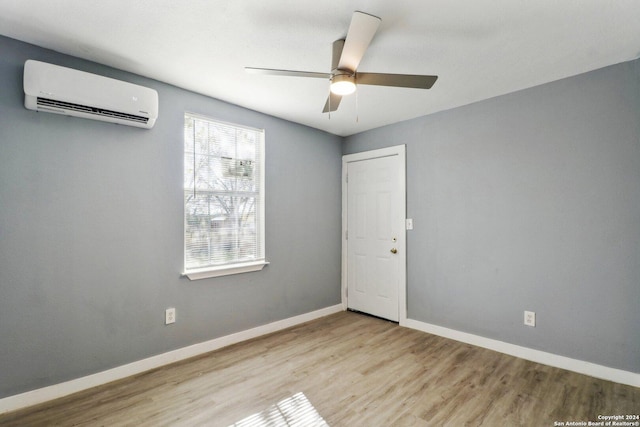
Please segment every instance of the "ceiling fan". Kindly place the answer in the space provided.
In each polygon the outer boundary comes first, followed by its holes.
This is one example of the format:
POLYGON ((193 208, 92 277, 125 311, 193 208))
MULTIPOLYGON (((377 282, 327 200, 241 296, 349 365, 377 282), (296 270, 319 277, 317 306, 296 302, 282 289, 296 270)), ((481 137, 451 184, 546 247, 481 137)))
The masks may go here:
POLYGON ((331 73, 245 67, 246 72, 267 75, 298 77, 323 78, 330 80, 330 93, 324 106, 323 113, 332 112, 337 110, 343 96, 354 93, 357 85, 371 85, 426 89, 430 89, 438 78, 437 76, 425 75, 391 74, 358 72, 357 68, 381 22, 381 18, 357 10, 353 16, 345 39, 336 40, 332 46, 331 73))

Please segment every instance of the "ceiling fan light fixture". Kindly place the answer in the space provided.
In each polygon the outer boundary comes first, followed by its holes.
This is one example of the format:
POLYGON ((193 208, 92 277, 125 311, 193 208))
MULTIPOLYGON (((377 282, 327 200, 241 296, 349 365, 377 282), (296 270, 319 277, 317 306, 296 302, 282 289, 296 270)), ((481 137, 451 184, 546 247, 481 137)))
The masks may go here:
POLYGON ((355 79, 353 75, 343 74, 338 74, 333 76, 330 87, 331 93, 342 96, 349 95, 355 92, 356 88, 355 79))

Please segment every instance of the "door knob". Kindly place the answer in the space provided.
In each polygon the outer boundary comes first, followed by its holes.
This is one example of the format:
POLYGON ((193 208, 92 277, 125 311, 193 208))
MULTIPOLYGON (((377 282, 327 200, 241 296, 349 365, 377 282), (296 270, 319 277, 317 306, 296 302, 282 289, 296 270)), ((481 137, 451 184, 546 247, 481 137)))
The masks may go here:
POLYGON ((389 251, 393 254, 396 254, 397 253, 397 249, 396 248, 393 248, 389 251))

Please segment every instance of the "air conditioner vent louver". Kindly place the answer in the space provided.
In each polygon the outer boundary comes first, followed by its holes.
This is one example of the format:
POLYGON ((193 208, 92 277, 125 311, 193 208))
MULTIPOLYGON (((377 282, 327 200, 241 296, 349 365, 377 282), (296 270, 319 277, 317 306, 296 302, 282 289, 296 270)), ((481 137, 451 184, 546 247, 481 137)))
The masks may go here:
POLYGON ((115 117, 120 119, 143 123, 147 123, 149 118, 108 110, 77 104, 61 101, 38 97, 37 100, 37 105, 43 107, 58 108, 64 110, 68 110, 108 117, 115 117))

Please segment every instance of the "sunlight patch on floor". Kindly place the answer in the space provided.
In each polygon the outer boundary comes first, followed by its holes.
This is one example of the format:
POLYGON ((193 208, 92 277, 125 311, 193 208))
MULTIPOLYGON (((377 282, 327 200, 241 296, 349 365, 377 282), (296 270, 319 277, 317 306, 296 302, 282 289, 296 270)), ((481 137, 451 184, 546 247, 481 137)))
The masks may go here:
POLYGON ((273 405, 261 412, 252 415, 237 422, 229 427, 291 427, 295 426, 304 427, 330 427, 315 409, 311 403, 302 392, 300 392, 273 405))

